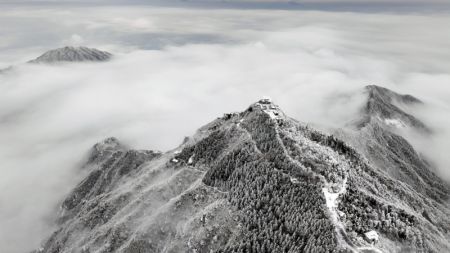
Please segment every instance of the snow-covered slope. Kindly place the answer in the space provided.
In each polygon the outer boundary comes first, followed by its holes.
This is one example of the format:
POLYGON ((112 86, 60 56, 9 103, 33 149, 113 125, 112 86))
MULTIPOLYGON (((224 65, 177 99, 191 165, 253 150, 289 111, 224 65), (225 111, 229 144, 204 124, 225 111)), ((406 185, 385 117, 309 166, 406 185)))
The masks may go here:
POLYGON ((418 99, 410 95, 402 95, 381 87, 374 85, 366 87, 368 98, 362 114, 353 128, 345 130, 339 130, 337 135, 353 145, 356 149, 380 169, 388 173, 391 177, 409 185, 418 192, 427 195, 431 198, 441 202, 447 198, 449 193, 447 188, 434 173, 435 169, 417 153, 408 141, 400 135, 404 131, 414 131, 421 135, 428 136, 433 134, 426 125, 414 116, 403 111, 400 107, 415 106, 421 106, 422 102, 418 99), (359 123, 364 121, 364 125, 359 123))
MULTIPOLYGON (((450 224, 448 206, 450 191, 449 185, 441 180, 434 172, 435 168, 420 155, 407 140, 400 135, 404 130, 413 131, 424 136, 429 136, 434 133, 422 122, 411 114, 405 112, 402 108, 413 108, 424 105, 420 100, 410 95, 403 95, 382 87, 372 85, 365 88, 368 97, 359 119, 354 125, 344 129, 337 130, 335 134, 348 143, 367 159, 375 170, 385 175, 397 185, 395 190, 403 188, 407 194, 399 197, 399 202, 394 206, 404 206, 416 213, 424 223, 422 226, 443 236, 432 235, 434 239, 439 240, 450 241, 450 224)), ((406 228, 402 233, 401 237, 408 233, 406 228)), ((415 250, 407 248, 407 252, 415 250)), ((395 248, 391 252, 399 251, 395 248)), ((379 189, 374 190, 378 194, 379 189)), ((434 252, 440 252, 434 248, 434 252)), ((421 240, 420 236, 417 240, 421 240)))
POLYGON ((312 129, 285 115, 280 108, 268 99, 262 99, 242 112, 226 114, 200 129, 180 146, 172 151, 164 153, 129 149, 112 138, 95 145, 83 169, 91 172, 62 203, 57 230, 36 252, 283 252, 343 252, 404 250, 442 252, 450 248, 446 241, 443 228, 448 227, 449 209, 391 178, 384 172, 372 167, 358 152, 340 140, 312 129), (365 232, 376 230, 380 235, 380 242, 373 247, 363 239, 365 232), (425 208, 431 216, 447 217, 440 226, 430 223, 421 213, 425 208))
POLYGON ((365 86, 365 92, 367 95, 367 101, 363 110, 363 115, 358 123, 360 128, 376 121, 387 126, 395 128, 408 127, 412 127, 423 132, 430 132, 429 128, 417 118, 401 109, 401 106, 410 106, 423 104, 423 102, 415 97, 407 94, 400 94, 383 87, 373 85, 365 86))

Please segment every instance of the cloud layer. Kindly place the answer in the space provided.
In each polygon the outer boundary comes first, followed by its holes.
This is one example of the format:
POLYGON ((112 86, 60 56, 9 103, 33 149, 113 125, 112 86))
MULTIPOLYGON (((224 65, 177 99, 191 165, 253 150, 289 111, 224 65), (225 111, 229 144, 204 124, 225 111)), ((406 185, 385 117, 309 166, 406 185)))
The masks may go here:
POLYGON ((377 14, 266 10, 208 10, 138 7, 71 7, 7 8, 0 14, 0 68, 27 61, 47 50, 69 44, 88 46, 110 51, 116 55, 111 62, 96 64, 66 64, 61 66, 21 65, 0 76, 0 173, 0 252, 22 252, 38 247, 39 243, 51 230, 51 221, 59 202, 84 174, 78 168, 91 144, 109 136, 115 136, 136 148, 167 150, 176 147, 186 135, 191 135, 200 126, 227 112, 244 110, 249 104, 266 95, 271 96, 290 116, 325 129, 342 125, 354 117, 364 98, 358 95, 349 98, 342 95, 360 90, 364 85, 376 84, 412 94, 427 101, 435 109, 416 112, 438 133, 433 142, 417 141, 417 146, 429 145, 432 149, 422 149, 440 165, 449 163, 444 154, 448 149, 450 108, 449 102, 450 62, 450 35, 447 31, 450 17, 443 14, 377 14))

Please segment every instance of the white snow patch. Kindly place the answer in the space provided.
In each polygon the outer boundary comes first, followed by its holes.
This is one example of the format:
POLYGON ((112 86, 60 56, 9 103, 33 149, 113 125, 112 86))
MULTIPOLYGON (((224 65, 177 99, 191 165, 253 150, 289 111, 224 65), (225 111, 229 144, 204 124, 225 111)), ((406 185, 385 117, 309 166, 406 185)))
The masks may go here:
POLYGON ((193 163, 193 159, 194 155, 193 155, 188 159, 188 163, 189 165, 193 163))
POLYGON ((373 230, 372 230, 370 231, 369 231, 364 234, 367 239, 371 241, 375 241, 375 242, 379 240, 379 237, 377 232, 373 230))
POLYGON ((332 215, 333 221, 337 222, 338 221, 337 216, 338 218, 337 211, 337 200, 340 194, 340 192, 336 193, 331 193, 325 186, 323 189, 324 197, 325 195, 326 204, 332 215))
POLYGON ((296 184, 299 183, 298 179, 293 177, 290 177, 291 184, 292 183, 296 184))
POLYGON ((338 231, 340 229, 344 230, 345 232, 345 228, 344 225, 340 222, 339 217, 339 212, 337 209, 338 204, 337 200, 341 194, 345 193, 347 185, 347 177, 345 177, 343 181, 341 189, 337 192, 336 193, 332 192, 330 192, 331 187, 326 186, 322 189, 323 191, 326 202, 326 204, 330 212, 332 221, 335 226, 337 230, 337 238, 340 244, 347 245, 347 244, 338 231))
POLYGON ((402 128, 406 127, 405 123, 404 123, 401 121, 397 119, 385 119, 384 122, 389 126, 395 127, 398 128, 402 128))
POLYGON ((277 115, 272 111, 266 111, 266 112, 272 119, 276 119, 277 117, 277 115))
POLYGON ((381 253, 382 253, 384 252, 379 249, 372 246, 369 247, 360 247, 356 248, 360 251, 365 250, 370 250, 374 252, 381 253))

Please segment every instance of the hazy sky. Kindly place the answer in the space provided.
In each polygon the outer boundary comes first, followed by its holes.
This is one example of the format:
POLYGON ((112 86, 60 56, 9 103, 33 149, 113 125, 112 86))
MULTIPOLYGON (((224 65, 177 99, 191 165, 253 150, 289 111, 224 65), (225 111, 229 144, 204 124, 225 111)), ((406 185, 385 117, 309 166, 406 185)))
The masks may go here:
POLYGON ((332 11, 347 11, 375 11, 412 10, 422 12, 431 10, 436 11, 449 10, 450 4, 448 0, 353 0, 0 0, 0 4, 3 3, 10 4, 8 3, 27 5, 52 5, 56 4, 63 5, 86 5, 90 6, 95 5, 158 5, 163 6, 202 7, 213 8, 217 7, 236 8, 260 8, 283 9, 312 9, 332 11))
POLYGON ((414 144, 437 164, 443 174, 448 173, 450 129, 450 34, 449 30, 450 18, 447 12, 411 11, 342 12, 314 10, 294 10, 221 8, 205 9, 175 7, 82 5, 7 5, 0 5, 0 68, 15 65, 12 70, 0 75, 0 232, 0 252, 25 252, 38 246, 40 241, 48 235, 59 202, 84 174, 77 169, 92 145, 106 137, 115 136, 133 147, 166 150, 176 147, 186 135, 191 135, 200 126, 227 112, 244 110, 251 103, 266 95, 271 96, 289 116, 324 128, 341 126, 354 118, 364 98, 360 92, 364 85, 376 84, 415 95, 427 102, 428 106, 415 112, 435 131, 435 137, 426 140, 414 139, 414 144), (115 55, 113 61, 97 64, 67 64, 60 66, 34 66, 22 64, 48 50, 67 45, 82 45, 109 51, 115 55))
MULTIPOLYGON (((394 0, 396 1, 388 0, 165 0, 171 2, 197 2, 201 3, 216 2, 243 3, 249 2, 254 3, 342 3, 349 4, 372 3, 381 3, 385 4, 402 3, 422 3, 426 4, 441 3, 449 3, 445 0, 394 0)), ((0 2, 22 2, 26 3, 41 2, 48 2, 52 3, 69 2, 77 3, 88 2, 91 4, 96 3, 116 3, 120 2, 124 3, 135 2, 143 3, 162 2, 157 0, 3 0, 0 2)))

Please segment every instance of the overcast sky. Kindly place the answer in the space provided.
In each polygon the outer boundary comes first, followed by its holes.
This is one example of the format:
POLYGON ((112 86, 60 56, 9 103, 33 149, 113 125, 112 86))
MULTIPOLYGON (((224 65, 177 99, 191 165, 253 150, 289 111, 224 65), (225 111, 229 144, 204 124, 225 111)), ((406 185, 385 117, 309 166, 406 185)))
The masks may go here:
POLYGON ((138 148, 168 150, 176 147, 186 135, 192 135, 197 128, 227 112, 244 110, 249 104, 266 95, 271 96, 289 116, 325 129, 343 125, 354 118, 365 98, 360 91, 367 84, 378 84, 401 92, 413 94, 425 101, 429 107, 414 112, 435 131, 435 136, 426 140, 414 139, 414 144, 436 164, 443 176, 448 174, 450 129, 450 51, 449 14, 418 9, 397 13, 391 10, 336 12, 323 6, 321 10, 232 9, 222 8, 212 9, 174 7, 81 5, 0 5, 0 68, 15 65, 12 70, 0 76, 0 252, 26 252, 39 246, 40 241, 52 231, 52 219, 61 200, 84 174, 77 169, 93 144, 109 136, 116 136, 128 145, 138 148), (82 45, 109 51, 115 55, 113 61, 96 64, 68 64, 60 66, 31 66, 22 63, 38 56, 47 50, 67 45, 82 45))
POLYGON ((243 4, 240 6, 249 6, 258 7, 258 3, 262 7, 290 7, 294 8, 297 4, 300 6, 315 6, 318 8, 322 7, 327 9, 340 6, 341 5, 350 8, 353 6, 363 6, 380 5, 388 7, 398 6, 399 7, 418 6, 427 7, 432 7, 438 5, 449 4, 448 0, 378 0, 0 0, 0 3, 21 3, 26 4, 47 3, 54 4, 71 3, 75 4, 86 3, 90 5, 101 4, 123 4, 127 5, 134 4, 169 4, 178 4, 188 6, 193 3, 196 6, 211 6, 210 3, 217 4, 216 6, 229 6, 243 4))
MULTIPOLYGON (((235 2, 237 3, 242 2, 265 3, 269 2, 272 3, 381 3, 390 4, 395 3, 391 0, 182 0, 167 0, 165 1, 180 2, 235 2)), ((144 3, 159 2, 156 0, 95 0, 3 0, 0 2, 64 2, 88 2, 92 3, 113 2, 140 2, 144 3)), ((449 3, 445 0, 397 0, 394 2, 409 3, 422 3, 426 4, 439 3, 449 3)))

